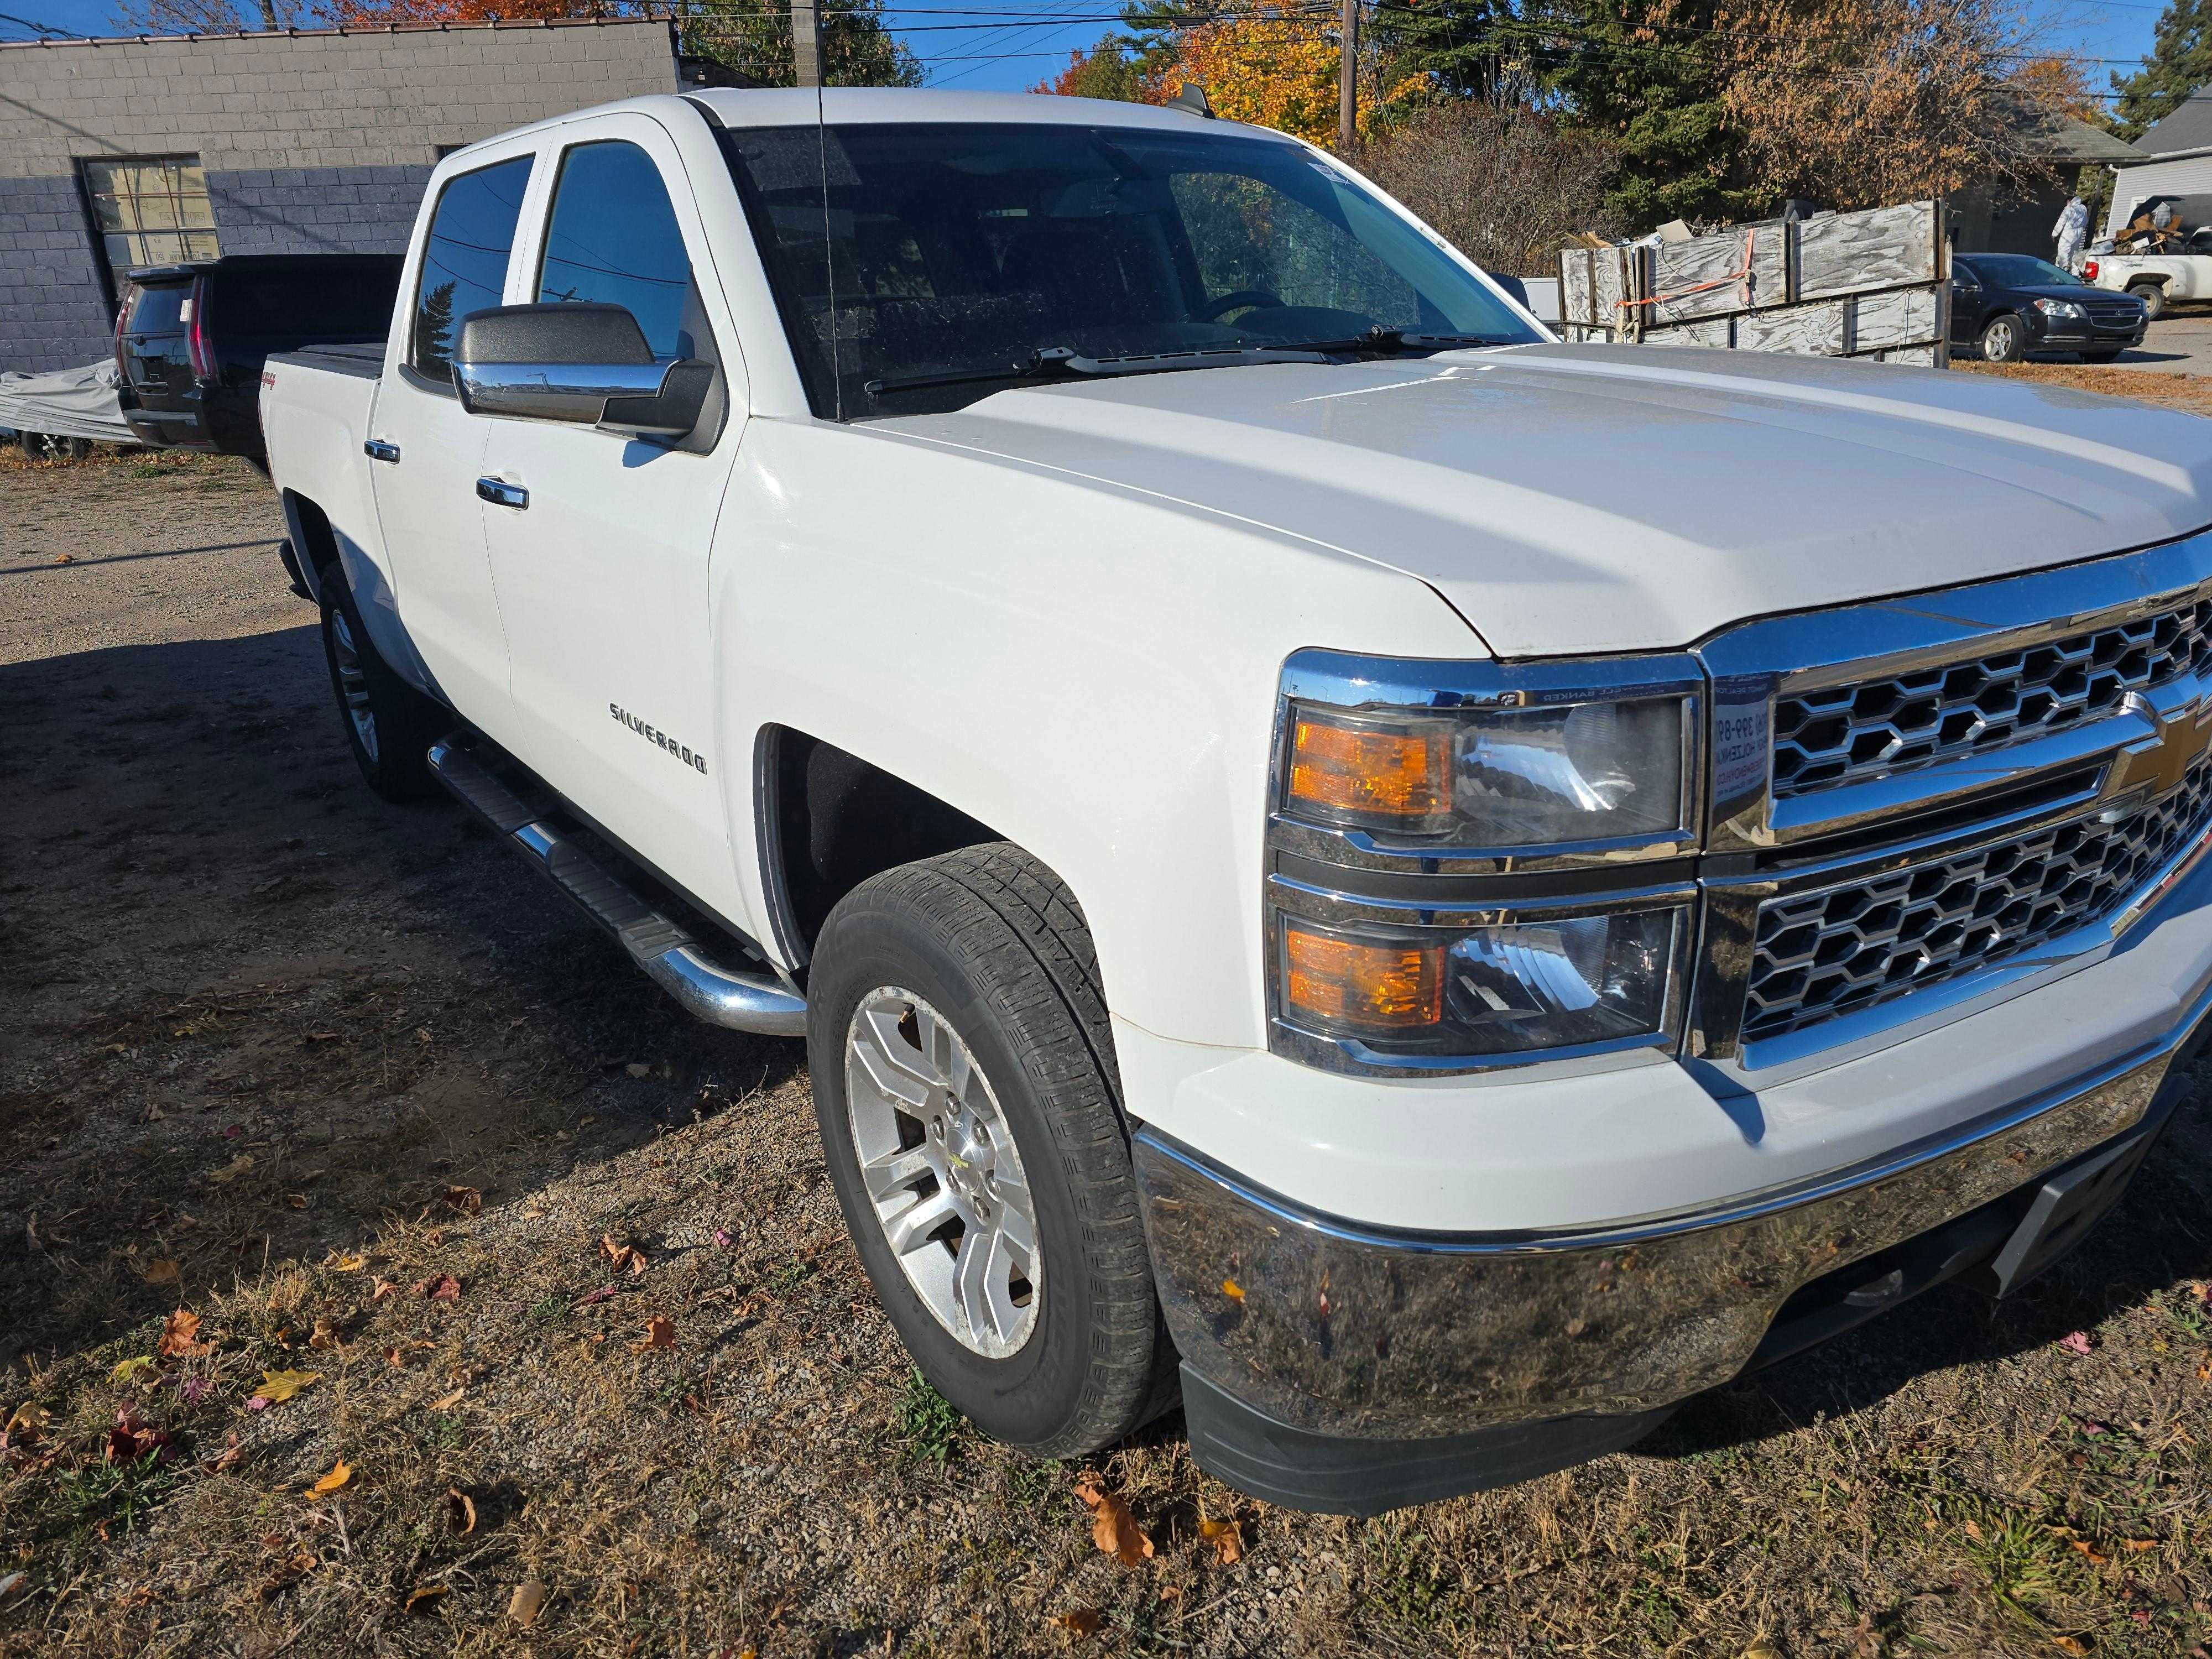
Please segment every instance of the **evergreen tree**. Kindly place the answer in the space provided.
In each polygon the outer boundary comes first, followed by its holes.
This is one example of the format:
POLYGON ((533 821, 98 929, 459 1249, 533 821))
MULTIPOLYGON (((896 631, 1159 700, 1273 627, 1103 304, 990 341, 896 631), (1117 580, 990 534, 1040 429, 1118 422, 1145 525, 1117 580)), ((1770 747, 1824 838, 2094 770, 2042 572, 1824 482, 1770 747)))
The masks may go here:
POLYGON ((1678 217, 1689 222, 1732 220, 1757 210, 1739 133, 1727 118, 1723 101, 1726 77, 1713 44, 1722 8, 1717 0, 1553 0, 1543 17, 1553 33, 1542 48, 1547 90, 1568 110, 1575 124, 1608 136, 1620 146, 1616 168, 1605 205, 1635 233, 1678 217))
POLYGON ((2113 75, 2111 84, 2118 95, 2114 112, 2115 124, 2121 136, 2132 140, 2179 106, 2191 94, 2212 82, 2212 0, 2170 0, 2156 27, 2153 51, 2137 71, 2126 76, 2113 75))

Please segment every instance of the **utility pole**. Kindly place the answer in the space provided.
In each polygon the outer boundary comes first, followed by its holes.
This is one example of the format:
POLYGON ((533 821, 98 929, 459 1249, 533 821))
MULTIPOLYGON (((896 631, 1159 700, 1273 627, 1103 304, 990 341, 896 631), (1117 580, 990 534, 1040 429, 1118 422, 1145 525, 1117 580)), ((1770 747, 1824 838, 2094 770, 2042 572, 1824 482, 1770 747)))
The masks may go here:
POLYGON ((790 5, 796 85, 800 88, 820 87, 823 83, 820 40, 819 0, 790 0, 790 5))
POLYGON ((1358 0, 1342 0, 1339 88, 1339 153, 1348 154, 1353 146, 1357 130, 1357 107, 1356 77, 1358 27, 1358 0))

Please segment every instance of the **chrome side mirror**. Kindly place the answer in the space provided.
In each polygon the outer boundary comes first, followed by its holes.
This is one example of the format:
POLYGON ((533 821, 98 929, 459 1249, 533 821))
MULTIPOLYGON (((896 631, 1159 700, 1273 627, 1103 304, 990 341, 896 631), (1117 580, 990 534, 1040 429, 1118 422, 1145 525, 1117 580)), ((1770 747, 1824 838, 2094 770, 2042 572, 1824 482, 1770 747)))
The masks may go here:
POLYGON ((635 318, 624 307, 589 301, 490 307, 465 318, 452 363, 454 380, 463 407, 472 415, 584 424, 628 435, 681 440, 696 430, 714 380, 714 365, 697 359, 664 364, 656 362, 635 318))

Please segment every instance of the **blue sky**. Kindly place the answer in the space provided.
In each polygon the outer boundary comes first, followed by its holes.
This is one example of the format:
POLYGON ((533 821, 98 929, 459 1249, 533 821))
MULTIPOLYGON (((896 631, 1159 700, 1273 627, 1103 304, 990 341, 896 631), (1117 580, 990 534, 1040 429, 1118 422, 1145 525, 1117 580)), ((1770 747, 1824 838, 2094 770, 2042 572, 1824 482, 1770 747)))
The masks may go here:
MULTIPOLYGON (((1106 31, 1117 6, 1101 0, 919 0, 911 7, 893 7, 890 17, 931 69, 933 83, 981 89, 1020 89, 1057 70, 1072 48, 1088 44, 1106 31)), ((2108 69, 2130 67, 2149 47, 2160 5, 2154 0, 2028 0, 2051 48, 2098 61, 2088 64, 2093 83, 2102 90, 2108 69)), ((33 32, 23 23, 45 24, 82 34, 121 33, 113 0, 0 0, 0 38, 25 38, 33 32)))

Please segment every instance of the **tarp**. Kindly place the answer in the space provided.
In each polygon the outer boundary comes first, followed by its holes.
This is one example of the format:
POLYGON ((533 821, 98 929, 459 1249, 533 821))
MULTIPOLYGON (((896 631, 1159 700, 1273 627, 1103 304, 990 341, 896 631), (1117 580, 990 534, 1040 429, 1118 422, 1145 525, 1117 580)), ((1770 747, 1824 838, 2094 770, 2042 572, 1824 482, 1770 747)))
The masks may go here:
POLYGON ((117 391, 119 372, 112 358, 79 367, 34 374, 15 372, 0 374, 0 428, 75 437, 120 445, 137 445, 139 441, 122 418, 117 391))

